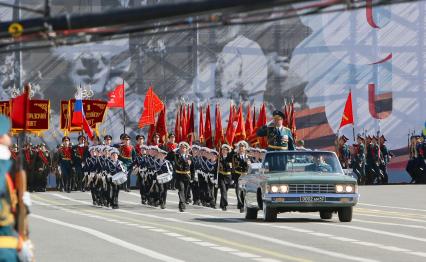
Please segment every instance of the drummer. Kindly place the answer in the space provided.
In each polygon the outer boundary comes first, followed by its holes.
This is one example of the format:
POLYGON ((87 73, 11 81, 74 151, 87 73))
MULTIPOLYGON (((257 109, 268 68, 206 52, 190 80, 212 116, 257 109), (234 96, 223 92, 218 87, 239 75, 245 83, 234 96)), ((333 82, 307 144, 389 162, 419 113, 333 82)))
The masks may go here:
POLYGON ((157 180, 159 191, 159 202, 161 209, 165 209, 166 205, 167 194, 168 184, 170 181, 172 177, 172 168, 171 163, 167 160, 165 159, 168 153, 165 151, 157 147, 156 150, 154 157, 155 157, 156 165, 155 163, 156 169, 156 173, 157 177, 161 175, 165 175, 169 176, 169 180, 167 177, 165 180, 157 180))
MULTIPOLYGON (((109 171, 112 176, 117 175, 115 174, 122 173, 127 174, 127 171, 125 166, 122 161, 118 160, 119 154, 119 153, 118 149, 114 148, 111 152, 111 160, 112 165, 109 166, 109 171)), ((114 210, 119 208, 118 203, 119 187, 120 186, 114 183, 111 183, 112 197, 111 206, 114 210)))

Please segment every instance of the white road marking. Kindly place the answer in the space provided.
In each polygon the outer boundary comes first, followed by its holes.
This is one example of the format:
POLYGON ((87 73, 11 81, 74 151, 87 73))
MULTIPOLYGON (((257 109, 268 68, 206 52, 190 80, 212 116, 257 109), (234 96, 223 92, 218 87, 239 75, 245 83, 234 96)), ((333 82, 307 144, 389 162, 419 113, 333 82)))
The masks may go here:
POLYGON ((425 229, 426 229, 426 227, 424 226, 417 225, 405 224, 396 223, 388 222, 382 222, 366 220, 358 219, 353 219, 352 221, 356 222, 372 224, 377 224, 389 226, 407 227, 408 228, 425 229))
POLYGON ((420 256, 425 257, 426 257, 426 253, 424 252, 410 252, 411 254, 420 256))
POLYGON ((314 232, 312 233, 308 233, 308 234, 317 236, 322 237, 332 237, 333 235, 322 233, 318 232, 314 232))
POLYGON ((182 237, 183 235, 177 233, 171 232, 167 232, 169 233, 163 233, 166 235, 174 237, 182 237))
POLYGON ((395 209, 406 210, 415 211, 426 212, 426 210, 424 209, 407 208, 405 207, 390 206, 382 205, 372 204, 362 203, 358 203, 358 205, 365 206, 381 207, 384 208, 395 209))
POLYGON ((169 231, 162 229, 158 228, 154 228, 152 229, 148 229, 151 231, 165 233, 169 231))
MULTIPOLYGON (((304 250, 310 252, 322 254, 341 259, 348 260, 366 262, 377 261, 377 260, 360 257, 359 256, 347 255, 342 253, 331 251, 325 249, 302 245, 270 237, 240 230, 236 229, 228 228, 223 227, 209 224, 205 224, 196 222, 190 222, 173 218, 168 218, 150 214, 146 214, 120 209, 115 210, 119 212, 131 214, 141 216, 164 220, 181 224, 187 224, 194 225, 202 227, 213 228, 219 230, 237 234, 242 235, 256 239, 288 247, 304 250)), ((58 194, 50 193, 52 195, 57 195, 58 197, 79 203, 90 205, 91 203, 84 201, 78 200, 63 196, 58 194)))
POLYGON ((339 241, 349 242, 353 242, 357 241, 357 240, 344 237, 333 236, 329 238, 331 238, 339 241))
POLYGON ((179 239, 190 242, 201 242, 202 240, 190 237, 178 237, 178 239, 179 239))
POLYGON ((34 214, 31 214, 31 218, 32 217, 48 222, 70 228, 81 231, 113 244, 136 252, 143 255, 150 257, 157 260, 169 262, 182 262, 184 261, 163 254, 140 246, 135 245, 131 243, 101 232, 93 229, 73 224, 64 222, 57 220, 34 214))
POLYGON ((155 227, 148 226, 138 225, 139 228, 144 229, 152 229, 155 227))
POLYGON ((249 253, 243 252, 237 252, 235 253, 230 253, 232 254, 240 257, 247 258, 260 258, 260 256, 249 253))
POLYGON ((257 261, 258 262, 280 262, 279 260, 266 258, 254 258, 253 260, 257 261))
POLYGON ((197 244, 201 246, 208 247, 213 247, 218 246, 218 245, 208 242, 204 242, 204 241, 202 242, 195 242, 193 243, 197 244))
POLYGON ((217 246, 215 247, 210 247, 213 249, 219 250, 225 252, 238 252, 238 250, 231 248, 223 246, 217 246))

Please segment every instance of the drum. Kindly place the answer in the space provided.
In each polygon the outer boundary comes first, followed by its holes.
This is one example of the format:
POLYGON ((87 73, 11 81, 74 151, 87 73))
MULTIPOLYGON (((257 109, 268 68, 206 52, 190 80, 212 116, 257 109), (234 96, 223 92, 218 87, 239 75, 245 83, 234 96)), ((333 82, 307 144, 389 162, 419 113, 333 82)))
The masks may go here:
POLYGON ((157 175, 157 178, 156 179, 159 184, 163 184, 171 181, 172 179, 172 173, 165 173, 163 174, 157 175))
POLYGON ((120 172, 112 176, 112 183, 114 183, 116 185, 120 185, 126 182, 127 180, 127 174, 123 172, 120 172))

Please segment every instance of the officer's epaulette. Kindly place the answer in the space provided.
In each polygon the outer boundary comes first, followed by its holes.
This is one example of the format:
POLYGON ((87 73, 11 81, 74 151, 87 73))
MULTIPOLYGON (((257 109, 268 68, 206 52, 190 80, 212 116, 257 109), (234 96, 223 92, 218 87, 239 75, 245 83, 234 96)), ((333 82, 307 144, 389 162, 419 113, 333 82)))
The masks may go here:
POLYGON ((291 129, 285 126, 283 126, 284 128, 291 131, 291 129))

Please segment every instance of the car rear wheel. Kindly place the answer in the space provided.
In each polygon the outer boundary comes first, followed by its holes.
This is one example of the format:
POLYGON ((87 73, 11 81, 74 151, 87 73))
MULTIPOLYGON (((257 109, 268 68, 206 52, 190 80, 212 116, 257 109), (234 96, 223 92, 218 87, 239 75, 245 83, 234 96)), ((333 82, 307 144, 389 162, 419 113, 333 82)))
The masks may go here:
POLYGON ((254 220, 257 219, 258 209, 256 208, 247 207, 245 204, 245 218, 250 220, 254 220))
POLYGON ((353 207, 343 207, 338 210, 339 221, 342 222, 351 222, 352 218, 353 211, 353 207))
POLYGON ((268 222, 272 222, 276 220, 277 218, 277 214, 276 210, 275 210, 267 205, 268 204, 264 202, 263 204, 264 220, 264 221, 268 222))
POLYGON ((320 211, 320 215, 321 219, 332 219, 333 214, 332 212, 320 211))

